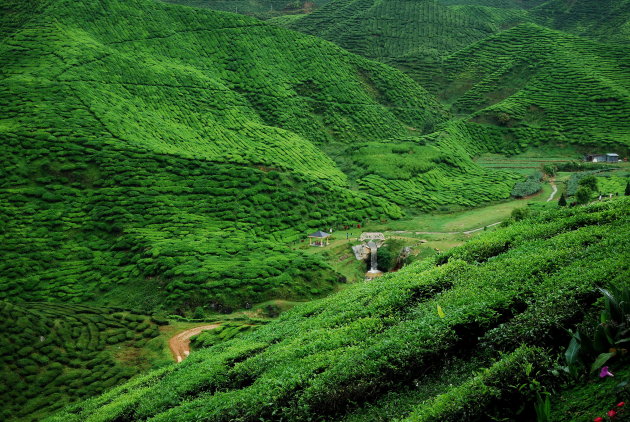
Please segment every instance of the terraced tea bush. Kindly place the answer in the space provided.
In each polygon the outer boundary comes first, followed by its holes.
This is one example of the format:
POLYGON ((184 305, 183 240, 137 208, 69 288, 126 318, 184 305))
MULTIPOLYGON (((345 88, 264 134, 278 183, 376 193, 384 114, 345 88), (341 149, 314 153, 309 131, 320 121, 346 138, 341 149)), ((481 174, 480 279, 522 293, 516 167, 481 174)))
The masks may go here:
POLYGON ((451 104, 454 112, 462 114, 472 113, 472 121, 484 127, 491 124, 502 137, 511 138, 513 143, 534 146, 552 142, 583 145, 604 144, 628 147, 630 131, 626 120, 620 117, 627 114, 630 106, 629 98, 615 87, 626 87, 630 78, 624 68, 629 56, 625 46, 601 44, 532 24, 522 24, 460 50, 444 59, 443 67, 446 81, 443 98, 451 104), (612 85, 607 85, 606 80, 614 81, 612 85), (592 74, 591 68, 598 69, 592 74))
POLYGON ((489 9, 447 7, 436 1, 427 1, 391 0, 384 2, 369 0, 332 0, 314 12, 294 22, 289 21, 288 27, 327 39, 355 53, 395 65, 415 78, 432 91, 438 91, 441 79, 438 69, 441 59, 447 55, 497 32, 501 26, 515 21, 520 22, 525 19, 524 14, 514 10, 493 10, 490 14, 489 9))
POLYGON ((329 43, 245 17, 142 0, 100 2, 57 0, 45 9, 21 2, 10 2, 11 19, 24 24, 5 24, 0 59, 3 77, 0 86, 0 103, 4 111, 0 134, 4 152, 0 169, 0 215, 5 223, 0 234, 0 249, 6 258, 0 266, 0 297, 102 304, 184 313, 199 306, 221 311, 272 298, 308 298, 331 291, 337 277, 329 265, 289 248, 313 230, 401 216, 400 206, 429 210, 442 205, 470 206, 508 197, 514 176, 479 168, 470 159, 470 151, 480 151, 483 143, 462 147, 460 137, 471 145, 477 137, 448 126, 435 136, 421 137, 447 120, 447 112, 420 85, 396 70, 346 52, 329 43), (346 174, 320 148, 357 148, 346 174), (409 156, 392 151, 369 163, 367 157, 384 143, 403 144, 415 152, 409 156), (134 17, 142 13, 152 16, 140 25, 134 17))
POLYGON ((198 349, 210 347, 233 338, 244 333, 246 333, 256 328, 256 325, 231 322, 227 322, 212 330, 206 330, 195 336, 191 337, 191 347, 194 349, 198 349))
POLYGON ((630 235, 630 199, 622 198, 581 207, 557 208, 483 234, 439 257, 421 261, 371 282, 352 285, 336 295, 295 307, 273 322, 241 336, 196 352, 170 372, 153 372, 140 381, 66 409, 50 420, 74 421, 97 414, 101 420, 223 420, 284 418, 291 421, 312 418, 359 420, 449 420, 476 419, 492 414, 506 418, 516 417, 514 402, 533 407, 534 396, 518 386, 532 384, 543 388, 554 380, 547 371, 549 359, 562 352, 569 336, 567 329, 580 322, 597 298, 596 287, 620 284, 630 276, 627 257, 630 235), (440 382, 434 381, 457 371, 447 365, 459 365, 462 374, 440 382))
POLYGON ((164 0, 168 2, 180 4, 188 6, 206 8, 255 16, 262 19, 268 19, 274 17, 284 17, 284 15, 290 13, 292 17, 293 14, 308 13, 324 4, 330 0, 317 0, 313 1, 295 0, 291 1, 283 0, 164 0))
MULTIPOLYGON (((150 356, 141 351, 142 343, 133 333, 140 325, 157 329, 148 316, 129 313, 112 314, 110 309, 51 303, 23 303, 18 305, 0 301, 0 346, 1 356, 0 375, 9 387, 0 391, 0 399, 3 404, 1 412, 2 421, 37 420, 69 403, 100 393, 114 385, 122 383, 141 371, 152 367, 150 356), (136 356, 132 361, 127 356, 136 356)), ((160 334, 154 329, 148 337, 153 338, 160 334)))
MULTIPOLYGON (((628 71, 628 1, 609 0, 597 3, 580 0, 569 5, 561 0, 552 0, 530 10, 523 10, 523 2, 494 1, 419 1, 334 0, 311 14, 287 23, 288 27, 328 39, 351 51, 398 67, 439 97, 455 115, 471 121, 477 131, 487 131, 492 145, 500 139, 511 144, 509 150, 516 151, 549 143, 587 145, 608 145, 627 148, 630 143, 630 128, 625 116, 630 115, 630 99, 627 94, 630 78, 628 71)), ((543 2, 528 2, 530 7, 543 2)))

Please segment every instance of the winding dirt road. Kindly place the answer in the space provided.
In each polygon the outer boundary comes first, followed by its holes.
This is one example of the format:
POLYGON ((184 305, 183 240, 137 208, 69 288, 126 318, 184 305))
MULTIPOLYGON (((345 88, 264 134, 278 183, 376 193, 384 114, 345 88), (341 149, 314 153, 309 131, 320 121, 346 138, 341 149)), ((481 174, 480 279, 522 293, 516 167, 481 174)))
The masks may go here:
POLYGON ((173 336, 169 341, 169 346, 175 360, 178 364, 190 354, 190 338, 195 335, 207 330, 211 330, 219 327, 219 324, 212 324, 210 325, 200 326, 179 333, 173 336))

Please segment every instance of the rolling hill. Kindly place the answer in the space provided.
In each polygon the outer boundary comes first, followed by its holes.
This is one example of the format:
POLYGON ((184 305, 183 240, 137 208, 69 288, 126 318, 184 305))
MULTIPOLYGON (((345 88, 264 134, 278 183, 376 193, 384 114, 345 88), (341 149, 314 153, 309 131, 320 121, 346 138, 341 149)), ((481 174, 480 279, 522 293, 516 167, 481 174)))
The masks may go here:
POLYGON ((330 0, 315 0, 311 1, 305 0, 206 0, 163 0, 169 3, 179 4, 194 7, 211 9, 254 16, 261 19, 268 19, 283 16, 297 16, 302 14, 311 12, 329 1, 330 0))
POLYGON ((483 9, 465 10, 445 6, 434 0, 424 0, 420 1, 402 0, 377 1, 373 0, 333 0, 316 11, 288 24, 289 28, 315 35, 331 41, 355 53, 396 66, 424 84, 431 91, 437 89, 439 82, 432 79, 439 73, 436 68, 442 57, 498 32, 502 25, 508 25, 512 21, 520 22, 524 13, 507 9, 496 9, 491 17, 483 9))
POLYGON ((493 126, 512 139, 539 144, 547 142, 599 145, 605 144, 629 146, 630 142, 630 124, 624 116, 630 115, 630 95, 629 48, 619 46, 615 48, 533 24, 522 24, 485 39, 446 57, 443 62, 444 88, 439 95, 458 115, 470 115, 473 122, 493 126))
POLYGON ((614 1, 606 3, 551 1, 508 6, 507 2, 484 2, 474 1, 452 2, 394 0, 383 2, 371 0, 335 0, 316 11, 297 20, 288 21, 288 27, 330 40, 354 52, 398 67, 433 92, 453 114, 475 126, 472 131, 485 133, 482 138, 509 140, 515 150, 551 142, 556 144, 609 145, 628 148, 630 125, 624 116, 629 115, 628 47, 630 40, 627 31, 629 7, 627 1, 614 1))
POLYGON ((21 2, 4 0, 3 42, 0 46, 0 100, 4 112, 0 119, 0 140, 3 146, 0 197, 2 220, 0 249, 6 258, 0 266, 0 298, 34 301, 52 300, 126 306, 142 310, 162 309, 183 313, 200 306, 224 311, 271 298, 308 298, 330 292, 340 277, 318 259, 290 249, 289 244, 317 229, 401 216, 399 205, 430 209, 449 204, 472 205, 509 196, 513 179, 475 165, 464 147, 423 136, 446 122, 448 114, 425 89, 397 70, 346 52, 330 43, 239 15, 189 8, 146 0, 21 2), (378 168, 358 171, 371 147, 379 148, 378 168), (391 159, 401 159, 409 174, 392 175, 391 159), (334 154, 350 148, 360 152, 348 163, 334 154), (414 157, 403 157, 395 147, 404 140, 414 157), (415 181, 401 189, 382 177, 415 181), (362 180, 372 174, 377 178, 366 184, 362 180), (379 196, 368 194, 381 184, 379 196))
MULTIPOLYGON (((474 206, 507 198, 520 175, 479 166, 470 158, 486 152, 513 153, 548 143, 627 148, 630 143, 629 60, 624 2, 610 3, 612 13, 600 19, 584 2, 496 0, 337 0, 310 2, 176 0, 191 7, 150 0, 0 0, 0 255, 0 373, 7 382, 0 386, 1 420, 39 420, 73 402, 50 421, 217 420, 453 420, 512 416, 514 401, 530 406, 535 398, 518 385, 555 386, 547 368, 569 340, 568 332, 599 306, 594 288, 628 281, 628 199, 607 200, 584 207, 560 208, 519 221, 511 221, 463 246, 370 282, 349 286, 321 254, 304 253, 300 245, 307 233, 399 218, 406 213, 474 206), (196 343, 209 346, 177 365, 163 361, 159 325, 183 316, 226 313, 272 299, 303 301, 320 298, 341 289, 340 293, 296 307, 272 323, 226 326, 225 337, 196 343), (273 24, 227 11, 269 18, 268 9, 312 13, 272 19, 273 24)), ((621 192, 627 177, 620 171, 600 182, 621 192)), ((578 177, 566 182, 577 190, 578 177)))
POLYGON ((629 45, 630 41, 630 2, 626 0, 608 0, 593 2, 582 0, 573 1, 559 0, 550 0, 533 9, 531 13, 538 23, 552 28, 595 39, 613 46, 617 44, 629 45))

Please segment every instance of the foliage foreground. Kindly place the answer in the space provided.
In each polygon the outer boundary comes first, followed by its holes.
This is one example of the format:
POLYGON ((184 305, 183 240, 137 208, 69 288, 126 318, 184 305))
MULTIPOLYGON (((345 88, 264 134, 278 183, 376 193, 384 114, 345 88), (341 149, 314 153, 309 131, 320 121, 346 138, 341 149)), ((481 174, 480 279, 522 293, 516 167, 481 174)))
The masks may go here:
POLYGON ((590 205, 550 211, 485 234, 440 256, 425 260, 371 282, 357 284, 336 295, 296 307, 276 321, 244 335, 196 352, 181 364, 148 373, 102 395, 68 408, 50 421, 151 421, 320 420, 368 420, 451 421, 474 420, 484 415, 509 416, 533 414, 536 396, 555 383, 551 363, 570 341, 569 329, 581 322, 600 295, 596 288, 622 284, 629 279, 630 200, 624 198, 590 205))

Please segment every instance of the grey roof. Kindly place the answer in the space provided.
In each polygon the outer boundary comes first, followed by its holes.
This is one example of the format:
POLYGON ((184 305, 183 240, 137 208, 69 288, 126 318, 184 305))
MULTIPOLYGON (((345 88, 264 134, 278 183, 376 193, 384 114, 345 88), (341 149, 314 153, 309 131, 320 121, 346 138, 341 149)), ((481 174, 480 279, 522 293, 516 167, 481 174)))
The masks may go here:
POLYGON ((614 153, 608 153, 605 155, 610 156, 617 156, 618 158, 618 154, 614 153))
POLYGON ((311 234, 307 237, 311 237, 322 238, 329 237, 330 235, 331 234, 322 231, 318 231, 316 232, 311 234))

